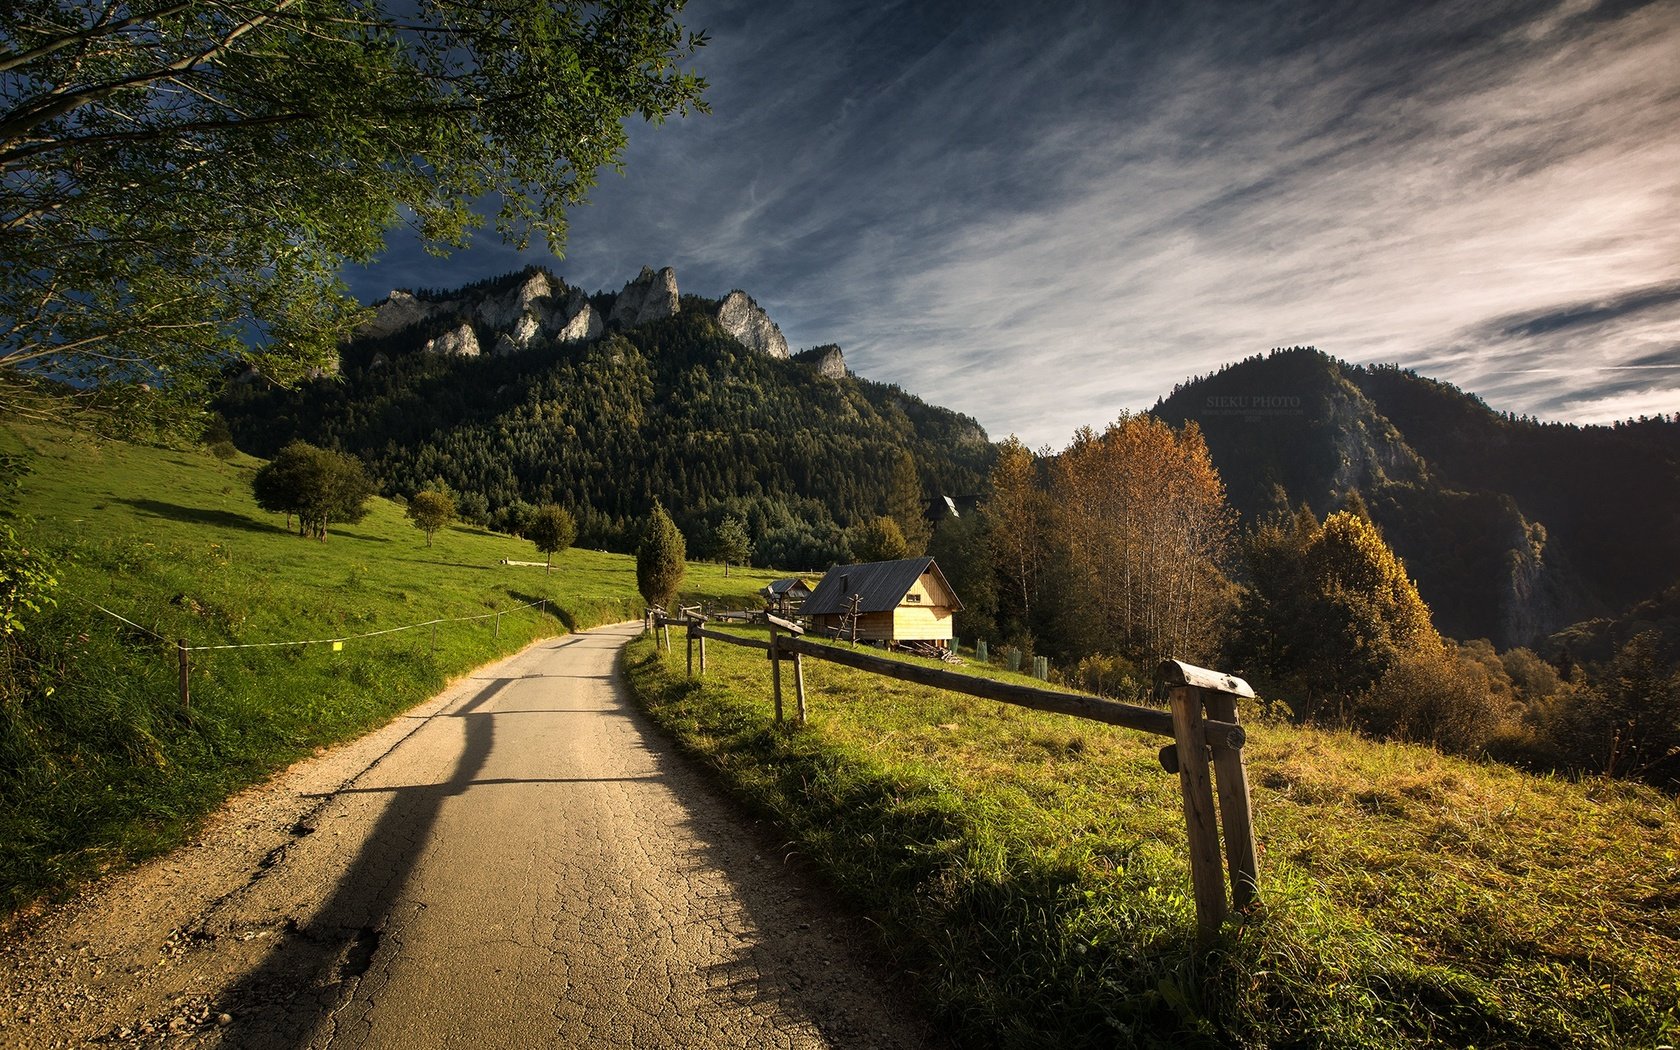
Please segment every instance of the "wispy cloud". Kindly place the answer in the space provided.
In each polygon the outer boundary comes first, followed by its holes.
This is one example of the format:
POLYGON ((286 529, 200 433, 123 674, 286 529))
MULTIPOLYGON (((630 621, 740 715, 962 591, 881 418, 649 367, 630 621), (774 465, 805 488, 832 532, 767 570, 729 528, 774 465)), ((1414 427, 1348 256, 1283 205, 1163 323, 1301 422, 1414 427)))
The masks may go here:
MULTIPOLYGON (((1483 394, 1495 407, 1583 421, 1680 407, 1680 369, 1669 369, 1680 331, 1680 10, 1673 6, 1458 2, 1428 4, 938 5, 692 4, 691 21, 712 26, 715 42, 701 65, 715 79, 715 116, 634 134, 626 179, 610 176, 575 221, 566 275, 588 287, 615 287, 644 263, 675 265, 684 288, 713 293, 743 286, 771 311, 797 346, 840 341, 856 369, 975 415, 994 433, 1059 444, 1078 426, 1148 405, 1177 381, 1271 346, 1310 343, 1346 359, 1398 361, 1483 394)), ((513 267, 475 249, 460 280, 513 267)))

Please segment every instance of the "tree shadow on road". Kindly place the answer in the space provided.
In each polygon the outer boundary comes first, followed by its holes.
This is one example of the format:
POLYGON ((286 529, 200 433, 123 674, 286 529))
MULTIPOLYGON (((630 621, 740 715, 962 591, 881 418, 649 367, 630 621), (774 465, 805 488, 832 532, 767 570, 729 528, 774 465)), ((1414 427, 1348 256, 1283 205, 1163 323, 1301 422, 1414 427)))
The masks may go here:
MULTIPOLYGON (((394 907, 423 853, 446 799, 464 793, 483 769, 492 750, 494 730, 491 718, 465 718, 466 742, 450 779, 442 784, 378 789, 392 798, 330 896, 307 920, 293 923, 263 963, 220 996, 217 1007, 236 1018, 223 1044, 254 1048, 294 1048, 306 1044, 354 988, 354 983, 372 964, 394 907)), ((451 714, 470 716, 518 679, 497 678, 487 684, 451 714)), ((333 795, 370 790, 351 787, 333 795)))
MULTIPOLYGON (((488 678, 469 698, 438 711, 435 718, 460 718, 464 743, 447 782, 409 786, 349 785, 321 798, 325 807, 337 796, 388 794, 389 801, 327 897, 306 917, 294 917, 263 961, 218 996, 214 1011, 232 1015, 233 1022, 215 1033, 222 1045, 261 1050, 322 1045, 357 1045, 368 1035, 347 1030, 359 1021, 357 1006, 369 993, 357 986, 373 966, 385 968, 410 916, 402 909, 423 907, 407 891, 430 847, 446 803, 470 790, 503 785, 527 785, 638 784, 669 790, 680 812, 674 831, 693 845, 677 853, 676 871, 719 871, 755 934, 701 971, 717 1005, 737 1004, 818 1028, 832 1045, 938 1045, 926 1030, 907 1038, 888 1038, 876 1022, 882 1002, 901 993, 876 989, 860 995, 854 974, 888 974, 877 949, 861 947, 857 917, 834 910, 831 892, 788 863, 787 848, 773 830, 748 818, 630 702, 623 687, 613 689, 614 702, 592 710, 584 706, 491 711, 488 706, 525 676, 488 678), (515 734, 535 712, 629 720, 633 759, 624 775, 601 777, 485 777, 499 728, 515 734), (389 934, 399 938, 380 954, 389 934)), ((543 648, 619 648, 622 634, 584 634, 544 640, 543 648)), ((554 1045, 560 1034, 552 1016, 529 1018, 531 1045, 554 1045)), ((551 990, 556 1006, 566 1000, 568 988, 559 983, 551 990)), ((374 1041, 393 1039, 388 1031, 372 1033, 374 1041)))

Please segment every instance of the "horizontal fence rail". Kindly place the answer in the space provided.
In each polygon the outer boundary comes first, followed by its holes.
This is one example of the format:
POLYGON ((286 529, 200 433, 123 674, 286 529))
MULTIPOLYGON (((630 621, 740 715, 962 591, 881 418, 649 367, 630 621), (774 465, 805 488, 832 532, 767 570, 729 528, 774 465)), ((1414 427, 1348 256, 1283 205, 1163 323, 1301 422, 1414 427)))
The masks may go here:
POLYGON ((928 667, 803 638, 803 627, 774 615, 767 615, 768 639, 753 638, 708 628, 705 617, 687 609, 678 618, 651 607, 643 620, 665 651, 670 652, 670 626, 686 630, 688 674, 706 670, 706 640, 765 651, 770 659, 775 722, 783 723, 782 662, 792 662, 798 722, 805 722, 807 712, 802 661, 806 656, 873 674, 1040 711, 1090 720, 1174 739, 1158 754, 1163 770, 1179 775, 1188 840, 1191 877, 1200 934, 1205 939, 1218 932, 1232 908, 1242 912, 1258 899, 1258 857, 1244 754, 1247 734, 1239 722, 1237 699, 1255 697, 1252 689, 1240 678, 1174 660, 1163 661, 1156 675, 1157 693, 1168 699, 1168 710, 1110 701, 1087 695, 994 680, 942 668, 928 667), (1219 846, 1223 827, 1224 857, 1219 846))

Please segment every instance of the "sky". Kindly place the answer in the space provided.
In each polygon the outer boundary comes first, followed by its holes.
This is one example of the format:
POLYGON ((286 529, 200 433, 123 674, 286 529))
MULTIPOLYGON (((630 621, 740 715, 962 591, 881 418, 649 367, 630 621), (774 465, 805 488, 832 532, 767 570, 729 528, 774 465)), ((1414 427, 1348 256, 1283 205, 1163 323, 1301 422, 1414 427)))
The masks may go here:
POLYGON ((586 291, 619 289, 645 265, 674 267, 681 290, 716 297, 740 287, 768 311, 795 349, 839 342, 853 371, 973 416, 993 435, 1062 448, 1076 429, 1149 407, 1177 383, 1276 346, 1312 345, 1346 361, 1396 363, 1478 394, 1495 409, 1584 424, 1680 410, 1680 2, 1159 2, 804 2, 692 0, 681 19, 710 38, 691 65, 709 79, 710 114, 631 128, 623 175, 605 171, 588 204, 573 211, 565 258, 505 247, 486 229, 470 248, 440 261, 396 233, 383 260, 345 276, 364 303, 398 288, 449 288, 539 262, 586 291))

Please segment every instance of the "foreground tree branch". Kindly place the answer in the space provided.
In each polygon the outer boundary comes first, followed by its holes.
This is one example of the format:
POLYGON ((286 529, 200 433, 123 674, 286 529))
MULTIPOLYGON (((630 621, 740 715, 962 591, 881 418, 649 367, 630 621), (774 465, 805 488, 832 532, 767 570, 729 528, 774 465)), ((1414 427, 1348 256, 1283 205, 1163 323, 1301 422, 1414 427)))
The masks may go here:
POLYGON ((540 234, 555 252, 564 247, 566 209, 584 198, 601 167, 618 165, 632 113, 652 122, 704 110, 702 81, 682 65, 705 40, 677 24, 681 3, 662 0, 417 0, 131 0, 98 4, 76 0, 40 0, 0 8, 0 375, 106 389, 146 386, 153 409, 174 394, 187 411, 224 370, 252 367, 282 383, 333 366, 336 343, 360 318, 337 276, 345 262, 370 262, 383 247, 385 230, 407 222, 437 251, 464 244, 480 221, 471 202, 495 196, 497 231, 516 244, 540 234))

